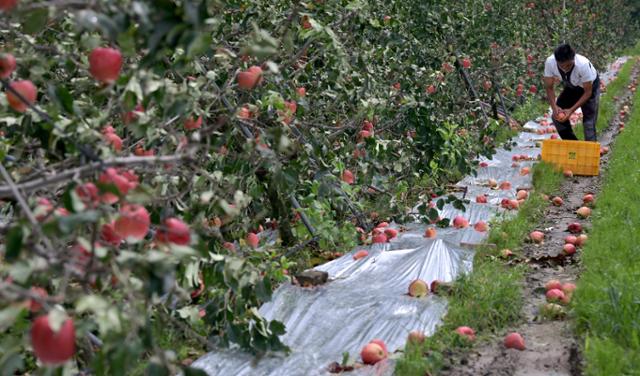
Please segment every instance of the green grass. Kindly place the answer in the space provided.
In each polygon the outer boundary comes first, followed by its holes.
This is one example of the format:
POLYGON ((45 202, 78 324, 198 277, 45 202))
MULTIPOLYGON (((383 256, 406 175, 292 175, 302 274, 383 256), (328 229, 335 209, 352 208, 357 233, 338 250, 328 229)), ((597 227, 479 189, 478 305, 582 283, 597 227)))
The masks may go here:
POLYGON ((479 337, 494 333, 520 320, 520 314, 522 305, 521 284, 524 274, 524 267, 508 267, 499 256, 501 250, 507 248, 517 253, 520 246, 528 233, 537 225, 548 203, 542 198, 542 193, 551 194, 558 189, 562 180, 562 175, 550 165, 543 163, 538 163, 533 170, 534 191, 521 207, 517 215, 492 225, 488 239, 488 244, 495 244, 495 247, 485 246, 478 250, 475 257, 473 270, 470 274, 461 276, 455 281, 452 294, 448 297, 449 307, 443 322, 434 335, 428 338, 422 346, 408 346, 404 356, 398 363, 396 370, 397 376, 414 376, 437 373, 443 365, 443 354, 454 348, 463 348, 470 346, 452 331, 459 326, 468 326, 474 329, 479 337))
MULTIPOLYGON (((613 80, 607 87, 607 91, 601 95, 600 99, 598 119, 596 126, 597 135, 606 129, 616 114, 616 107, 614 101, 614 97, 620 95, 625 88, 629 85, 634 64, 636 59, 632 58, 627 61, 620 70, 616 79, 613 80)), ((575 128, 574 131, 579 140, 584 140, 584 131, 582 123, 578 123, 575 128)))
POLYGON ((617 139, 602 191, 597 198, 597 205, 589 240, 583 252, 582 260, 584 268, 575 295, 574 312, 577 330, 585 336, 586 375, 640 375, 640 248, 640 171, 637 164, 640 159, 640 148, 636 147, 640 135, 640 93, 634 97, 634 107, 628 125, 617 139))

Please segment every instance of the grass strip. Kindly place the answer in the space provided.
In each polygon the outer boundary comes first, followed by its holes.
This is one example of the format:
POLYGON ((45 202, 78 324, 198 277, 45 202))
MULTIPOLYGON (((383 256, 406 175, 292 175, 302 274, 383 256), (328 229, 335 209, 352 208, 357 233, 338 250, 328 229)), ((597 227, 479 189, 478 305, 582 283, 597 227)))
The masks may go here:
POLYGON ((505 260, 500 257, 500 250, 509 249, 516 253, 529 232, 535 227, 541 218, 548 203, 542 194, 552 194, 559 188, 563 178, 561 174, 551 165, 542 162, 535 165, 533 171, 533 191, 515 216, 493 224, 488 237, 488 244, 495 244, 495 247, 485 246, 480 248, 475 256, 473 272, 460 276, 454 283, 449 302, 448 312, 435 334, 425 340, 424 344, 417 346, 407 345, 404 357, 397 363, 396 376, 414 376, 439 373, 444 363, 444 355, 454 348, 462 349, 471 345, 453 332, 458 326, 468 326, 473 328, 480 337, 494 333, 519 321, 521 316, 522 298, 521 286, 525 270, 522 266, 512 267, 505 264, 505 260))
MULTIPOLYGON (((598 135, 607 128, 616 114, 615 97, 619 96, 629 84, 631 80, 631 76, 635 59, 631 58, 624 63, 617 76, 607 87, 606 93, 601 94, 599 107, 598 119, 596 125, 596 131, 598 135)), ((584 140, 584 131, 582 121, 575 126, 574 132, 579 140, 584 140)), ((640 53, 640 43, 635 49, 639 55, 640 53)))
POLYGON ((640 92, 636 92, 630 118, 623 132, 617 137, 603 188, 597 199, 589 240, 584 249, 582 259, 584 269, 575 294, 574 314, 578 331, 585 336, 586 375, 640 375, 640 248, 640 172, 638 165, 640 154, 637 142, 640 137, 640 92))

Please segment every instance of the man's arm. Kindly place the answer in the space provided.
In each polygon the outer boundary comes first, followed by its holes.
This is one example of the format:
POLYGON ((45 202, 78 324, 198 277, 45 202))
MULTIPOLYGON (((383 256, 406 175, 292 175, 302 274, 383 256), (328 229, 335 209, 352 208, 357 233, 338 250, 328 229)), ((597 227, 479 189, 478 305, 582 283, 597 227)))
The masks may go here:
POLYGON ((554 88, 554 78, 552 77, 543 77, 543 80, 546 92, 548 102, 552 109, 553 113, 553 117, 555 118, 558 112, 558 108, 556 104, 556 100, 554 88))
POLYGON ((580 107, 589 100, 592 94, 593 87, 593 83, 594 82, 591 81, 583 83, 584 93, 576 103, 576 104, 569 109, 566 110, 568 116, 572 114, 576 109, 580 107))

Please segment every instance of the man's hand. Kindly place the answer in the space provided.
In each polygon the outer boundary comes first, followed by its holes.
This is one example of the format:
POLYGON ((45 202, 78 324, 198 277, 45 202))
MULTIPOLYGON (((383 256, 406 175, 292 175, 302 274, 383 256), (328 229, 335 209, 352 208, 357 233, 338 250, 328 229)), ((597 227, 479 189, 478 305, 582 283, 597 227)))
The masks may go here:
POLYGON ((568 110, 562 109, 558 107, 554 107, 553 114, 554 115, 552 115, 554 119, 560 122, 562 122, 566 121, 570 117, 572 113, 568 110))

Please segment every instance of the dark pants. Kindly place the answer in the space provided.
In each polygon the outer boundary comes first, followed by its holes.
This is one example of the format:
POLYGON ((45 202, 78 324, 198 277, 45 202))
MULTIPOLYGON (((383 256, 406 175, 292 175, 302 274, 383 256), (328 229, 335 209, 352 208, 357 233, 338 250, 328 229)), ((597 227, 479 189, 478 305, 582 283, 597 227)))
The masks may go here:
MULTIPOLYGON (((599 103, 599 90, 594 86, 593 90, 596 90, 595 94, 586 102, 581 107, 583 117, 584 137, 585 141, 596 141, 596 124, 598 115, 599 103)), ((579 100, 583 93, 583 88, 572 88, 566 87, 559 96, 556 101, 557 106, 563 109, 567 109, 573 106, 579 100)), ((553 122, 560 136, 564 140, 578 140, 572 129, 569 118, 562 123, 553 118, 553 122)))

